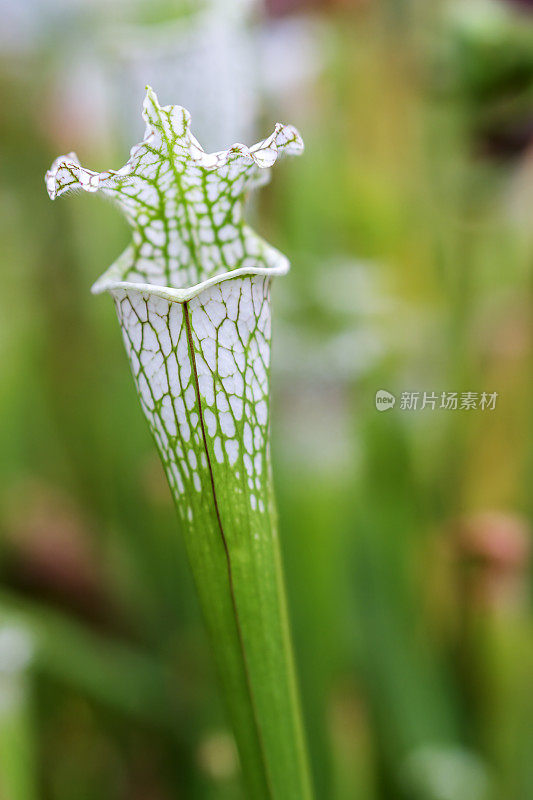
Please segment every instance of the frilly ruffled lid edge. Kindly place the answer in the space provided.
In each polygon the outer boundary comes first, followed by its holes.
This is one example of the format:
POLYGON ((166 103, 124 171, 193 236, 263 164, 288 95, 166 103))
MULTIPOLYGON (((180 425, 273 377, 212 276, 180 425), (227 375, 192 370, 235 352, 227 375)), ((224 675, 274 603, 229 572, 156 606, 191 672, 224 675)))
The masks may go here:
MULTIPOLYGON (((268 181, 270 169, 282 154, 300 154, 305 149, 300 134, 292 125, 277 123, 271 135, 250 147, 240 143, 234 144, 226 150, 209 153, 205 152, 190 130, 191 116, 186 109, 178 105, 160 106, 155 92, 147 85, 142 114, 146 124, 143 140, 131 148, 128 160, 121 169, 98 172, 82 167, 74 152, 56 158, 44 177, 50 198, 54 199, 70 191, 94 192, 112 189, 129 175, 134 177, 139 156, 146 147, 151 145, 159 134, 150 117, 155 113, 163 112, 169 115, 175 128, 181 131, 178 142, 190 156, 191 165, 200 167, 208 171, 215 171, 229 165, 252 169, 253 181, 250 188, 268 181)), ((268 266, 246 267, 224 271, 190 286, 178 288, 153 283, 121 280, 125 265, 131 261, 132 248, 128 247, 91 288, 94 294, 119 291, 148 293, 179 302, 185 302, 216 283, 248 275, 261 274, 272 276, 285 274, 289 268, 289 262, 283 254, 261 239, 264 252, 267 256, 268 266)))
POLYGON ((300 134, 294 126, 276 122, 272 135, 249 147, 238 142, 225 150, 207 153, 202 147, 190 130, 191 116, 186 109, 178 105, 159 106, 157 96, 151 87, 147 86, 142 115, 146 123, 145 133, 142 141, 132 147, 128 161, 121 169, 98 172, 82 167, 75 152, 71 152, 55 159, 45 176, 46 187, 49 195, 52 200, 66 192, 79 189, 90 192, 96 192, 109 179, 115 177, 123 178, 130 175, 135 165, 138 151, 153 139, 156 133, 149 119, 149 106, 153 105, 162 111, 170 113, 175 117, 182 115, 185 126, 185 134, 189 141, 191 159, 193 163, 208 170, 215 170, 231 163, 240 162, 254 164, 262 170, 269 169, 273 166, 282 152, 288 155, 297 155, 303 152, 304 144, 300 134), (77 178, 77 184, 60 185, 58 175, 63 167, 68 168, 73 176, 77 178))

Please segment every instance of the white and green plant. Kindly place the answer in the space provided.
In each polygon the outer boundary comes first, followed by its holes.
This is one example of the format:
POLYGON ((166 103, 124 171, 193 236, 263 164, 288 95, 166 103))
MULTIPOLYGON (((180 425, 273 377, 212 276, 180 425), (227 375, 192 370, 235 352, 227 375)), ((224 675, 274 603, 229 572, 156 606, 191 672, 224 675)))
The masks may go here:
POLYGON ((249 798, 256 800, 308 800, 311 794, 289 629, 273 495, 269 441, 270 288, 273 276, 288 272, 287 259, 244 223, 243 210, 246 192, 264 183, 278 155, 302 152, 302 139, 293 127, 277 124, 271 136, 250 148, 238 144, 223 152, 206 154, 190 131, 190 114, 180 106, 160 106, 154 92, 148 88, 143 111, 147 131, 122 170, 97 173, 81 167, 74 153, 56 160, 45 178, 51 199, 74 189, 104 193, 120 206, 133 229, 133 242, 93 287, 94 293, 109 291, 114 298, 141 405, 158 448, 174 498, 235 733, 249 798))

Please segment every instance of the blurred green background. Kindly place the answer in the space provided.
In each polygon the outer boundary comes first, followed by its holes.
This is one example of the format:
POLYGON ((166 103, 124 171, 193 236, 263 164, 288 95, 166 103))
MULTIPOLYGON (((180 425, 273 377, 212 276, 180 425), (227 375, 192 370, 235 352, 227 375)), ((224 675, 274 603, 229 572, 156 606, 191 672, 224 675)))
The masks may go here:
POLYGON ((0 797, 4 800, 241 800, 237 760, 226 722, 168 488, 135 395, 111 301, 90 296, 90 286, 129 241, 128 227, 114 207, 88 195, 49 203, 42 174, 57 155, 75 149, 83 164, 99 170, 120 166, 142 133, 140 114, 144 84, 151 83, 163 103, 183 103, 192 111, 194 132, 210 150, 263 137, 278 119, 298 125, 307 144, 305 157, 276 168, 272 183, 249 206, 254 226, 292 259, 293 271, 274 286, 273 452, 282 541, 305 719, 318 800, 527 800, 533 797, 533 620, 530 555, 533 451, 532 402, 533 9, 529 3, 498 0, 374 0, 315 2, 84 2, 80 0, 2 0, 0 44, 0 234, 0 797), (495 409, 440 409, 441 392, 498 392, 495 409), (401 392, 436 392, 437 408, 401 409, 401 392), (374 395, 382 388, 398 397, 394 409, 378 413, 374 395))

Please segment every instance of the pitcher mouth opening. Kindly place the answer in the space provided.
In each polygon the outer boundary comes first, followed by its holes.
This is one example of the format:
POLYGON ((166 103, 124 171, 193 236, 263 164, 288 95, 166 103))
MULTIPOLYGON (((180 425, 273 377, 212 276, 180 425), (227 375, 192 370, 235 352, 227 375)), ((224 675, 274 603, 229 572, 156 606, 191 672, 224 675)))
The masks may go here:
POLYGON ((236 278, 255 275, 262 275, 272 277, 286 275, 290 268, 290 264, 287 258, 275 248, 263 241, 265 249, 264 255, 268 255, 268 266, 248 267, 242 267, 231 270, 226 270, 188 287, 175 287, 146 282, 121 280, 120 276, 122 269, 122 261, 129 262, 130 256, 129 247, 116 261, 91 287, 91 293, 96 294, 121 292, 146 294, 164 298, 174 302, 185 303, 205 290, 217 284, 236 278))

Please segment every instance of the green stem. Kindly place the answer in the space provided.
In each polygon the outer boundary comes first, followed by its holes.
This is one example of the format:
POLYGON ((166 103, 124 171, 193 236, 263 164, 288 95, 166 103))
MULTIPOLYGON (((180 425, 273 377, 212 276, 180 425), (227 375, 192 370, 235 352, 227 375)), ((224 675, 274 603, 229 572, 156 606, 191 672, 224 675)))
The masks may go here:
POLYGON ((312 797, 297 690, 270 474, 267 479, 269 500, 266 513, 244 513, 228 491, 217 492, 216 473, 206 428, 196 366, 196 359, 188 308, 184 303, 184 316, 194 381, 196 400, 210 481, 211 495, 209 505, 200 518, 196 517, 186 527, 186 546, 212 643, 240 754, 243 772, 250 796, 258 800, 307 800, 312 797))

